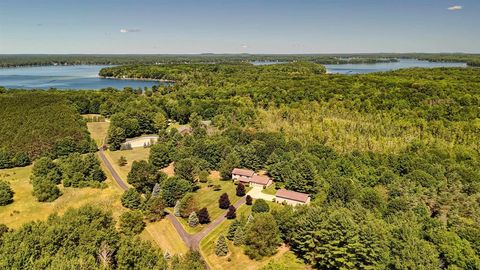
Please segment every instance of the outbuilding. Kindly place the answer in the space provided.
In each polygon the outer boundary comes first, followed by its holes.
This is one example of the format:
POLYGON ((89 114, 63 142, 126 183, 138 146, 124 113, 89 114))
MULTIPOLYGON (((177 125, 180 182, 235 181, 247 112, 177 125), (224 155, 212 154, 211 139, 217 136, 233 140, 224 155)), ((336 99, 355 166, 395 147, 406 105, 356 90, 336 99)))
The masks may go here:
POLYGON ((276 192, 275 197, 275 201, 278 203, 284 203, 295 206, 296 205, 302 205, 309 204, 310 202, 310 198, 309 194, 293 191, 285 189, 280 189, 276 192))

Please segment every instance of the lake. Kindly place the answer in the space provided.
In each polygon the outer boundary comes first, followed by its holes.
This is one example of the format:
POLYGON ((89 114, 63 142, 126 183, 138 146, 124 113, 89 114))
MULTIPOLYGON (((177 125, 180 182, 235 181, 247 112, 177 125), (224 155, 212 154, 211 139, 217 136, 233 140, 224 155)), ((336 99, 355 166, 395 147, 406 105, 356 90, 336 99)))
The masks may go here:
POLYGON ((399 59, 399 62, 380 63, 370 64, 339 64, 325 65, 327 73, 338 74, 362 74, 376 72, 380 72, 399 69, 406 68, 410 68, 417 67, 424 68, 447 67, 467 67, 466 63, 433 62, 425 61, 414 59, 399 59))
POLYGON ((75 66, 52 66, 30 67, 0 68, 0 85, 8 88, 31 89, 47 89, 51 88, 64 89, 99 89, 109 87, 113 87, 119 89, 129 86, 135 88, 142 87, 149 87, 160 83, 153 81, 131 80, 123 80, 99 78, 98 75, 100 69, 108 66, 100 65, 77 65, 75 66))
MULTIPOLYGON (((0 68, 0 85, 8 88, 31 89, 47 89, 51 88, 64 89, 99 89, 109 87, 113 87, 119 89, 129 86, 135 88, 142 87, 150 87, 161 82, 134 80, 129 80, 109 79, 99 78, 98 75, 100 69, 108 66, 100 65, 79 65, 75 66, 52 66, 30 67, 6 68, 0 68)), ((412 59, 401 59, 397 62, 369 64, 342 64, 324 65, 327 69, 327 73, 338 74, 360 74, 385 71, 404 68, 419 67, 427 68, 440 67, 466 67, 466 63, 431 62, 412 59)), ((254 62, 254 65, 277 64, 282 62, 254 62)))

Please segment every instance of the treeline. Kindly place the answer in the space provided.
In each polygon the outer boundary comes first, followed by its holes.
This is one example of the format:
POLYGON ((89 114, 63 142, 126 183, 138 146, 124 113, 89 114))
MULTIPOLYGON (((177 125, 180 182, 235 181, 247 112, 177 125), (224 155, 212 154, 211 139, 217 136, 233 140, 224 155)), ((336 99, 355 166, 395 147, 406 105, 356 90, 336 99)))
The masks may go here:
POLYGON ((198 269, 205 269, 204 263, 197 252, 190 252, 182 256, 172 256, 167 254, 136 237, 117 231, 112 214, 91 206, 85 206, 78 209, 69 209, 63 216, 51 215, 47 221, 38 221, 25 224, 19 229, 11 230, 0 224, 0 269, 6 269, 198 269))
POLYGON ((40 156, 47 155, 55 158, 67 155, 74 152, 85 153, 95 150, 95 144, 90 138, 85 122, 67 100, 57 93, 40 91, 9 91, 0 95, 0 168, 6 168, 29 165, 31 161, 40 156))

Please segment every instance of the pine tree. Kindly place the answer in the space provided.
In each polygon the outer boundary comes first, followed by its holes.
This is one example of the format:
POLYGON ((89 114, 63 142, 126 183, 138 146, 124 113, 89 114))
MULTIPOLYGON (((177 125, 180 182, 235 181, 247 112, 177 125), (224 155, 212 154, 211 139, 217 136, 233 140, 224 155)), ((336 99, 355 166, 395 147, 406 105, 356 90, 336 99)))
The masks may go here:
POLYGON ((130 190, 125 191, 121 198, 121 200, 122 206, 123 206, 130 209, 139 209, 139 208, 142 203, 142 199, 140 193, 139 193, 133 188, 128 189, 130 190))
POLYGON ((180 202, 181 201, 177 200, 175 205, 174 208, 174 215, 178 217, 180 217, 181 213, 180 215, 180 202))
POLYGON ((247 195, 246 198, 246 205, 252 205, 253 199, 250 195, 247 195))
POLYGON ((234 244, 234 245, 239 246, 243 245, 245 242, 245 234, 243 228, 243 226, 241 226, 236 229, 233 240, 234 244))
POLYGON ((220 196, 219 201, 219 208, 224 209, 225 209, 229 208, 230 204, 230 199, 229 201, 228 194, 226 193, 224 193, 220 196))
POLYGON ((230 225, 227 234, 227 239, 232 241, 234 239, 235 233, 238 228, 242 226, 241 222, 238 220, 234 220, 230 225))
POLYGON ((228 211, 226 215, 226 218, 229 219, 235 219, 236 217, 236 208, 232 205, 230 205, 228 209, 228 211))
POLYGON ((245 186, 241 183, 240 182, 237 186, 236 191, 236 195, 240 197, 246 196, 245 195, 245 186))
POLYGON ((254 219, 253 215, 251 214, 250 214, 247 219, 247 223, 246 221, 247 224, 253 221, 254 219))
POLYGON ((210 222, 210 217, 208 211, 208 209, 204 207, 205 208, 200 209, 197 214, 199 221, 200 224, 206 224, 210 222))
POLYGON ((158 184, 157 182, 153 188, 152 193, 152 197, 156 197, 159 196, 161 189, 159 182, 158 184))
POLYGON ((228 253, 229 252, 227 244, 224 236, 222 235, 220 235, 216 242, 215 250, 215 254, 218 256, 226 256, 228 253))
POLYGON ((194 212, 192 212, 189 217, 188 219, 188 223, 190 227, 194 227, 198 225, 199 224, 199 220, 196 213, 194 212))

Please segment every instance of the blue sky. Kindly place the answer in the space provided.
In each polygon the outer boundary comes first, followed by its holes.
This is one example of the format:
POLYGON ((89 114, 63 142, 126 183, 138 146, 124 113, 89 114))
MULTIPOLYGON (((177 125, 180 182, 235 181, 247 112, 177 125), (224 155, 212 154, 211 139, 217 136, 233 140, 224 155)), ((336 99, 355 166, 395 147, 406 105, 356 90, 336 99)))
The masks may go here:
POLYGON ((0 0, 0 53, 208 53, 349 53, 382 52, 480 52, 480 0, 382 0, 190 0, 175 0, 169 1, 153 0, 0 0))

